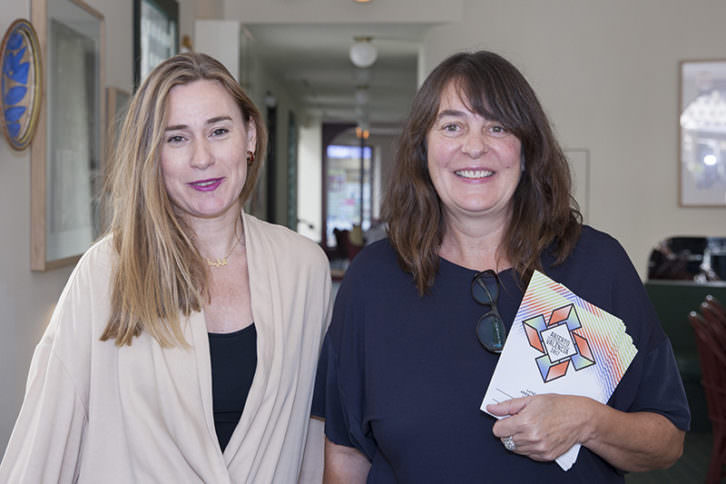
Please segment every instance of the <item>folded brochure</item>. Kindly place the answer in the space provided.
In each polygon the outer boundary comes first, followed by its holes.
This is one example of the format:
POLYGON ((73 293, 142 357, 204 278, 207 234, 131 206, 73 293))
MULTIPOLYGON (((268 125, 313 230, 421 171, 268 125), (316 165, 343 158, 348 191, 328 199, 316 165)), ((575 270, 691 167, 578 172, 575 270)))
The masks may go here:
MULTIPOLYGON (((505 344, 481 405, 481 410, 486 412, 487 405, 515 398, 544 393, 576 395, 589 397, 605 404, 609 399, 637 352, 622 320, 580 298, 565 287, 535 270, 513 323, 505 344)), ((581 444, 576 444, 555 461, 567 472, 576 460, 581 444)))

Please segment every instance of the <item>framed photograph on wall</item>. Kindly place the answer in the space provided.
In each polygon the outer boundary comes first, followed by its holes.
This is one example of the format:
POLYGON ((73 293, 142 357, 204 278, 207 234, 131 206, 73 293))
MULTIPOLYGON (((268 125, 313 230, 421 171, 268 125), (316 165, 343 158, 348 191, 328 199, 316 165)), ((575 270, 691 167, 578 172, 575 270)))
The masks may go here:
POLYGON ((681 61, 680 66, 679 143, 680 205, 687 207, 726 207, 726 60, 705 60, 701 61, 681 61))
POLYGON ((44 86, 45 98, 36 136, 31 148, 31 270, 43 271, 74 263, 98 236, 101 230, 99 201, 102 188, 105 121, 103 96, 104 76, 104 17, 81 0, 32 0, 32 16, 42 48, 43 63, 45 67, 44 86))

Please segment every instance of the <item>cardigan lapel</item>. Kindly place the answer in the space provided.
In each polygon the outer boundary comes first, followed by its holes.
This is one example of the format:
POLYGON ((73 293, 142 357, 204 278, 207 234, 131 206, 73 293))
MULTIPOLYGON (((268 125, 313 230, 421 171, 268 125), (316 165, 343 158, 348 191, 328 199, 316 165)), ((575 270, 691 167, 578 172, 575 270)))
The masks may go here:
MULTIPOLYGON (((242 415, 224 452, 225 463, 229 466, 232 461, 239 460, 250 470, 259 468, 265 457, 267 433, 276 399, 276 395, 270 395, 270 390, 279 387, 279 382, 275 381, 273 366, 279 336, 274 322, 277 320, 275 314, 279 296, 272 291, 272 281, 276 280, 274 265, 274 257, 264 240, 264 236, 256 225, 257 221, 243 213, 243 219, 252 314, 257 334, 257 367, 242 415)), ((239 482, 253 482, 256 476, 252 473, 239 482)))

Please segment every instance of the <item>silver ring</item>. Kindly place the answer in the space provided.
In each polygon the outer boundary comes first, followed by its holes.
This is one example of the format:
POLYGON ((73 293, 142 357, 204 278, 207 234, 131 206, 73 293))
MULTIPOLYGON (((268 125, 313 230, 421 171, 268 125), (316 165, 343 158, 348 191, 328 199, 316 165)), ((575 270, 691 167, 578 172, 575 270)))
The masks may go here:
POLYGON ((513 436, 506 436, 501 438, 501 440, 505 448, 509 451, 515 451, 516 449, 516 445, 513 440, 513 436))

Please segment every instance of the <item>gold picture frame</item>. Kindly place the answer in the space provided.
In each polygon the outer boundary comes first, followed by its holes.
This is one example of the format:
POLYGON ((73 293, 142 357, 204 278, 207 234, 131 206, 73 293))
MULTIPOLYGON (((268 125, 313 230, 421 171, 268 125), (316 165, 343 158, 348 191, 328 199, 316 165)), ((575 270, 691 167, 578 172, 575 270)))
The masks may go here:
POLYGON ((678 159, 679 179, 679 202, 681 207, 726 207, 726 59, 715 60, 688 60, 680 62, 679 71, 680 102, 679 107, 679 155, 678 159))
POLYGON ((103 101, 104 75, 105 28, 103 15, 81 0, 31 0, 32 23, 36 27, 45 73, 43 80, 44 101, 31 151, 31 270, 44 271, 75 263, 101 232, 100 199, 103 177, 105 103, 103 101))

